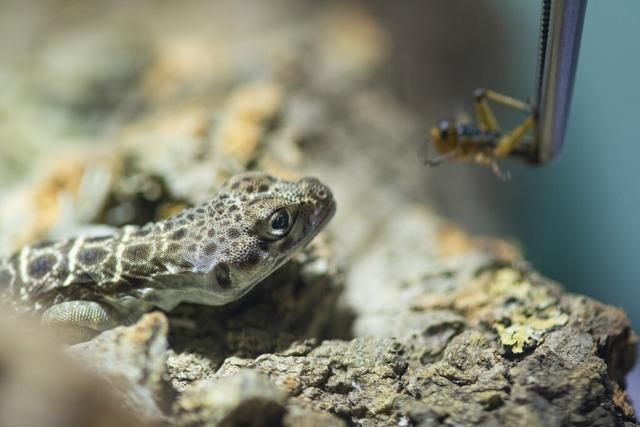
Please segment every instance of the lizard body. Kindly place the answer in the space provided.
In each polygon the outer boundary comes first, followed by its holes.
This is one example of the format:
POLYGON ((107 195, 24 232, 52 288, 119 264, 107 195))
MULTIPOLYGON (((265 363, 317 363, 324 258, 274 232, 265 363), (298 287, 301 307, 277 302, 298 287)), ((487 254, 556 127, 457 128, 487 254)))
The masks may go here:
POLYGON ((329 189, 315 178, 305 178, 297 182, 280 181, 264 173, 246 173, 230 179, 213 199, 167 219, 140 227, 126 226, 105 237, 83 237, 28 246, 8 258, 0 258, 0 300, 10 304, 17 312, 41 314, 43 322, 75 330, 82 339, 118 325, 132 323, 143 313, 154 307, 170 310, 183 301, 211 305, 222 305, 238 299, 303 248, 329 221, 335 211, 335 203, 329 189))

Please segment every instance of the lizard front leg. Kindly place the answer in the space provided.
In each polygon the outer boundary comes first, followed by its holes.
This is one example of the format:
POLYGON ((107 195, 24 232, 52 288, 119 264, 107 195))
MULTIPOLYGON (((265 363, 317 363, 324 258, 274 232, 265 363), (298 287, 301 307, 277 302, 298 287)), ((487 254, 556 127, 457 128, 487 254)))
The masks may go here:
POLYGON ((101 332, 115 327, 126 322, 117 311, 107 304, 90 301, 75 300, 58 303, 48 308, 43 314, 41 319, 44 325, 53 327, 57 332, 61 333, 66 341, 79 342, 89 340, 101 332))

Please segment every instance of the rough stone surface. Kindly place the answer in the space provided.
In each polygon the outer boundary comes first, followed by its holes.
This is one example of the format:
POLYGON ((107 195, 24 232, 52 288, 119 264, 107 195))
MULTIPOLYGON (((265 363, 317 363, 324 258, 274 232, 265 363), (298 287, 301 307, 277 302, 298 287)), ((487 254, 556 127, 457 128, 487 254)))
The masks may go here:
MULTIPOLYGON (((502 267, 484 271, 466 287, 457 290, 473 299, 452 298, 451 303, 464 303, 464 308, 420 308, 420 302, 397 319, 403 330, 396 338, 364 337, 351 340, 297 343, 283 353, 262 355, 254 359, 229 358, 211 378, 225 378, 247 367, 268 375, 290 398, 288 405, 333 413, 352 425, 446 425, 451 424, 474 425, 606 425, 634 423, 634 415, 629 405, 620 400, 620 383, 608 373, 629 370, 634 352, 635 338, 628 327, 621 330, 616 323, 625 318, 621 312, 585 298, 561 293, 556 286, 528 272, 502 267), (516 301, 511 294, 509 302, 490 293, 497 280, 517 294, 525 287, 533 286, 542 294, 556 295, 545 305, 552 319, 556 318, 555 310, 562 311, 564 322, 559 327, 556 321, 548 322, 552 327, 544 331, 537 328, 538 316, 530 330, 532 343, 521 352, 516 351, 511 342, 500 335, 500 323, 495 323, 495 315, 503 322, 510 322, 509 313, 535 313, 540 309, 536 299, 516 301), (620 346, 612 350, 622 365, 606 364, 601 342, 603 330, 584 327, 602 316, 614 319, 605 335, 620 346), (504 284, 505 277, 518 278, 513 282, 504 284), (466 311, 466 316, 457 314, 457 310, 466 311)), ((443 295, 436 293, 434 301, 443 295)), ((444 296, 456 295, 448 291, 444 296)))
POLYGON ((0 424, 4 427, 35 427, 40 426, 63 427, 75 427, 94 426, 98 427, 145 426, 157 425, 144 420, 139 416, 123 407, 121 401, 108 382, 98 376, 85 372, 78 367, 78 362, 69 360, 64 353, 62 344, 54 340, 50 333, 44 331, 35 323, 10 318, 10 313, 0 308, 0 392, 0 424))
POLYGON ((250 370, 243 370, 220 381, 204 381, 186 391, 175 404, 175 411, 176 425, 184 427, 193 426, 234 426, 238 425, 256 427, 262 426, 266 427, 281 424, 284 414, 284 393, 266 377, 250 370))
POLYGON ((103 378, 119 393, 121 402, 133 412, 144 418, 160 423, 165 418, 160 406, 167 396, 163 396, 163 377, 165 373, 165 361, 167 349, 167 335, 168 323, 163 313, 155 312, 143 316, 138 323, 131 327, 119 327, 103 333, 91 341, 71 346, 68 350, 71 357, 87 369, 103 378))
MULTIPOLYGON (((178 425, 231 425, 242 422, 255 422, 259 425, 293 425, 306 414, 320 425, 464 425, 594 425, 635 424, 634 413, 624 395, 621 373, 628 371, 633 363, 636 339, 627 324, 623 313, 584 297, 571 295, 522 266, 489 264, 463 282, 451 272, 417 281, 408 286, 423 289, 420 299, 415 291, 411 309, 396 314, 395 325, 403 329, 393 337, 369 336, 345 340, 310 340, 293 342, 284 351, 262 354, 254 358, 228 357, 216 371, 208 357, 172 352, 169 373, 180 392, 172 413, 178 425), (512 334, 504 334, 504 323, 524 330, 514 339, 512 334), (426 286, 429 281, 441 282, 439 288, 426 286), (254 415, 250 420, 243 419, 248 412, 254 415)), ((130 331, 141 334, 153 324, 143 320, 130 331)))

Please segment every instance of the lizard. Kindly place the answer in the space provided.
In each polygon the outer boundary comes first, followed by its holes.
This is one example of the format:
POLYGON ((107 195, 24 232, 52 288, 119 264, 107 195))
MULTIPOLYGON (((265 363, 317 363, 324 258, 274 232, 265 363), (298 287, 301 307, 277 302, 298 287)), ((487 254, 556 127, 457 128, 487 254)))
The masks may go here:
POLYGON ((11 256, 0 258, 0 301, 12 306, 17 313, 39 316, 43 323, 63 331, 71 341, 85 341, 105 330, 135 322, 142 314, 155 308, 170 311, 182 302, 210 305, 223 305, 241 298, 263 279, 300 251, 333 217, 336 206, 331 190, 316 178, 306 177, 296 182, 280 180, 262 172, 249 172, 231 177, 209 201, 185 210, 169 218, 142 226, 126 225, 105 236, 78 237, 26 246, 11 256))

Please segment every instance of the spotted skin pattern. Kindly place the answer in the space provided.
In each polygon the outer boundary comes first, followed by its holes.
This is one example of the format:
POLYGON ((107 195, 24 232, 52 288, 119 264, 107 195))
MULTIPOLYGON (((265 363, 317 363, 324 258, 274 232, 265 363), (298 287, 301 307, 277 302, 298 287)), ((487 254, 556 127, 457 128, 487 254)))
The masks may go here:
POLYGON ((120 324, 129 324, 154 306, 169 311, 182 302, 222 305, 238 299, 303 248, 329 222, 335 211, 335 203, 330 189, 315 178, 305 178, 297 182, 282 181, 263 173, 251 172, 231 178, 213 199, 201 205, 188 209, 166 220, 139 227, 126 225, 111 235, 100 237, 81 237, 63 241, 42 243, 25 247, 11 257, 0 259, 0 301, 11 305, 18 312, 40 315, 44 323, 74 329, 84 339, 120 324))

